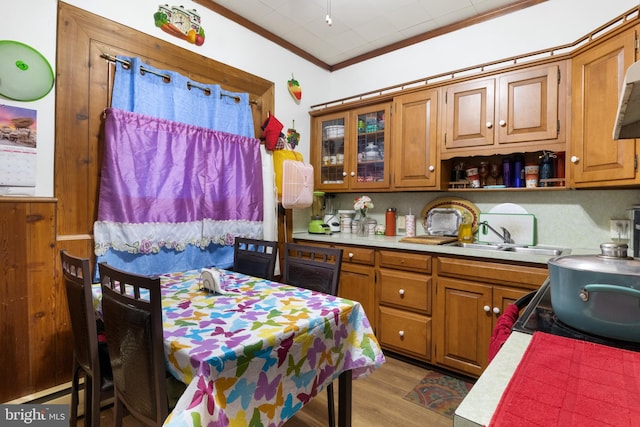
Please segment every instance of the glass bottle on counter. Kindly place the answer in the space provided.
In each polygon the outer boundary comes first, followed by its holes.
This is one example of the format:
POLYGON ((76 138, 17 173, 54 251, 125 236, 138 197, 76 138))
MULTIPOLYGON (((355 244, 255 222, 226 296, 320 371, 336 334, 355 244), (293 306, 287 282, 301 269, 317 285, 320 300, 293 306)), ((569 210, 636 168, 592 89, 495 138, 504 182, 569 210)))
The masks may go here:
POLYGON ((463 213, 461 221, 458 228, 458 241, 464 243, 473 243, 473 237, 472 222, 470 217, 468 213, 463 213))

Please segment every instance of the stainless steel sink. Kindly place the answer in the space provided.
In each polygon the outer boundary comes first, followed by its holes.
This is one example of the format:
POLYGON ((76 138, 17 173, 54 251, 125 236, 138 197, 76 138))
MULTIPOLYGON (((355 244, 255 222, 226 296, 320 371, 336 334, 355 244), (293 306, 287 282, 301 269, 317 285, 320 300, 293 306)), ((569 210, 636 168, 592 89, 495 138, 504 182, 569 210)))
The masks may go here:
POLYGON ((549 247, 539 246, 527 246, 523 247, 514 247, 512 250, 516 252, 527 253, 539 255, 557 256, 562 255, 566 255, 570 253, 570 249, 562 248, 549 247))
POLYGON ((493 250, 499 251, 501 250, 505 250, 508 248, 503 246, 481 243, 469 243, 459 242, 455 242, 450 244, 450 246, 456 246, 470 249, 493 250))
POLYGON ((570 249, 548 246, 530 246, 524 245, 502 244, 470 243, 458 242, 454 242, 448 245, 471 249, 480 250, 495 251, 512 252, 525 253, 535 255, 556 256, 570 254, 570 249))

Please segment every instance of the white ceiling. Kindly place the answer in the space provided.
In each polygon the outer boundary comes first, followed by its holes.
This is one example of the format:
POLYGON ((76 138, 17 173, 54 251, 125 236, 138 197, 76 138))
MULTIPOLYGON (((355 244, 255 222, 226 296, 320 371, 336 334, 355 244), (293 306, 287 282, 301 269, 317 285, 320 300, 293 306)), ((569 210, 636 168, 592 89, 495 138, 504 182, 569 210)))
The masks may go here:
POLYGON ((212 0, 212 1, 285 40, 330 66, 346 61, 398 42, 497 10, 503 10, 507 5, 536 3, 535 1, 513 0, 212 0), (328 26, 325 20, 329 6, 332 25, 328 26))

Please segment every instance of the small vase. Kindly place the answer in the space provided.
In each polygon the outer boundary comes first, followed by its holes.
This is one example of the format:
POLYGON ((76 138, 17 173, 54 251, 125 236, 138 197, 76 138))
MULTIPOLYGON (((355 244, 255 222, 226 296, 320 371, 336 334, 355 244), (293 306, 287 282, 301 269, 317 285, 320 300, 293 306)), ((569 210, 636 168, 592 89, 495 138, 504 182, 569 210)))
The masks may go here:
POLYGON ((365 212, 361 211, 360 216, 359 227, 357 232, 357 236, 369 236, 368 225, 369 222, 365 212))

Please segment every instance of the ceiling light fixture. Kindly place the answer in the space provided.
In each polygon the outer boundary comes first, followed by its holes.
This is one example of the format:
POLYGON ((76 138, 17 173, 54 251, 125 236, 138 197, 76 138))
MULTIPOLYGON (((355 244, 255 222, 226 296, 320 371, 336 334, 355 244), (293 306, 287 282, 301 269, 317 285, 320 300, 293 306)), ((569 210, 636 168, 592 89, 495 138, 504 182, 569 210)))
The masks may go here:
POLYGON ((327 13, 325 18, 325 22, 326 22, 328 26, 332 26, 331 9, 331 0, 327 0, 327 13))

